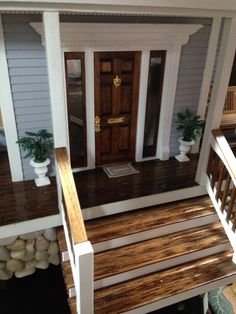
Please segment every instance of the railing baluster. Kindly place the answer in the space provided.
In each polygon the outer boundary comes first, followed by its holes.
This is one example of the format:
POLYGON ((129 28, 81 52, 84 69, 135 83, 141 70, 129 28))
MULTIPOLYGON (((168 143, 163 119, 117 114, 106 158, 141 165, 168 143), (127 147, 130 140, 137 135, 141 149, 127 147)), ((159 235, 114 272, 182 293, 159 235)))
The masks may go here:
POLYGON ((236 188, 233 188, 231 193, 230 200, 228 207, 227 214, 227 218, 226 216, 227 221, 230 219, 233 209, 235 201, 236 195, 236 188))
POLYGON ((220 161, 219 164, 219 177, 217 186, 216 197, 217 201, 220 198, 222 185, 223 180, 225 172, 225 167, 222 161, 220 161))
POLYGON ((225 208, 227 201, 227 197, 229 193, 229 189, 231 181, 231 178, 229 174, 227 174, 226 182, 224 188, 223 195, 221 201, 221 212, 222 210, 222 213, 225 208))

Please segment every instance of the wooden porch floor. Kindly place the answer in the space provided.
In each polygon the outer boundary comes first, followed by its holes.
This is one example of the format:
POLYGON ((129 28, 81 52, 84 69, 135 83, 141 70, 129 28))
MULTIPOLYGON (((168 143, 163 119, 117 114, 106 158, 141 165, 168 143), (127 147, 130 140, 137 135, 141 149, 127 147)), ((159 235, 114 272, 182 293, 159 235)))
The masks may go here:
POLYGON ((82 208, 87 208, 103 204, 155 194, 190 187, 196 185, 195 181, 195 177, 198 161, 198 153, 190 156, 191 161, 183 163, 179 163, 176 159, 172 158, 167 161, 149 161, 135 164, 135 167, 140 173, 117 178, 109 178, 101 167, 93 170, 74 173, 74 177, 80 202, 82 208))
POLYGON ((12 183, 11 180, 10 172, 7 154, 6 152, 0 152, 0 222, 0 226, 16 223, 33 219, 57 214, 59 213, 57 203, 57 195, 55 178, 51 178, 51 185, 49 186, 37 188, 33 180, 21 182, 12 183))

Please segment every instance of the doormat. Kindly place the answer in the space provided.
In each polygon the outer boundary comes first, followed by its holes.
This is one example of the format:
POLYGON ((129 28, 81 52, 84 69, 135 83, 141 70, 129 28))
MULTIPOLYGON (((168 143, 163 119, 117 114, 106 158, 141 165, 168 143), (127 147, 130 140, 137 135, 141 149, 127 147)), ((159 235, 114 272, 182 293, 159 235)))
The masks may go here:
POLYGON ((128 175, 139 173, 139 171, 134 168, 131 164, 132 163, 127 163, 125 164, 121 164, 109 166, 103 168, 106 173, 107 174, 109 178, 115 178, 128 175))

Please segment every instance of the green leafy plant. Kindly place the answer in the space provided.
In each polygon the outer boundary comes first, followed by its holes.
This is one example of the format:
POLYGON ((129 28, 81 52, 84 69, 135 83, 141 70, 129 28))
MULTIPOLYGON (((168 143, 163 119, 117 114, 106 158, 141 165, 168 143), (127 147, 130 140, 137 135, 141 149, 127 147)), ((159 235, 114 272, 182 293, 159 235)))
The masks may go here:
POLYGON ((26 132, 24 133, 28 136, 23 137, 16 142, 17 143, 19 144, 23 151, 27 151, 27 156, 26 154, 25 158, 28 157, 34 158, 34 161, 40 163, 45 161, 50 154, 53 148, 53 143, 52 134, 47 132, 47 130, 43 129, 35 133, 36 132, 26 132))
POLYGON ((178 124, 177 129, 182 131, 182 140, 189 142, 196 139, 201 137, 202 136, 205 124, 204 120, 199 119, 201 117, 196 115, 188 109, 183 113, 178 113, 178 119, 175 124, 178 124))

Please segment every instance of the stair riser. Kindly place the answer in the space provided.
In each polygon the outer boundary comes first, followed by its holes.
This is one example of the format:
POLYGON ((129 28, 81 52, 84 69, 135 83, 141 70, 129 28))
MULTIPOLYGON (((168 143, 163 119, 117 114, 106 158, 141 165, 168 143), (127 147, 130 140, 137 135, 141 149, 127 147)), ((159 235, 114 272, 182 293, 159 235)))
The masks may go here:
POLYGON ((106 204, 94 207, 86 208, 83 209, 82 212, 84 220, 92 219, 105 216, 124 212, 146 207, 151 206, 162 204, 174 201, 205 195, 206 193, 205 187, 201 186, 194 186, 196 187, 187 188, 179 190, 172 191, 159 194, 155 194, 147 196, 131 199, 123 201, 106 204))
POLYGON ((207 292, 220 287, 225 286, 232 283, 236 281, 236 275, 232 275, 227 277, 220 280, 215 281, 212 283, 206 284, 183 293, 180 293, 170 297, 166 297, 166 298, 159 301, 154 302, 142 307, 128 311, 124 312, 121 313, 126 314, 143 314, 160 309, 165 307, 182 301, 196 296, 207 292))
POLYGON ((195 252, 183 255, 157 263, 142 267, 126 272, 112 276, 101 279, 95 281, 94 286, 94 290, 98 289, 135 278, 155 272, 179 265, 188 262, 205 257, 218 253, 222 252, 230 247, 229 242, 225 242, 227 243, 195 252))
POLYGON ((126 245, 135 243, 162 236, 170 234, 177 232, 186 230, 212 223, 219 221, 217 214, 204 217, 199 218, 190 220, 186 223, 186 221, 157 228, 142 232, 137 233, 119 238, 93 244, 94 252, 96 253, 104 251, 115 248, 121 247, 126 245))

